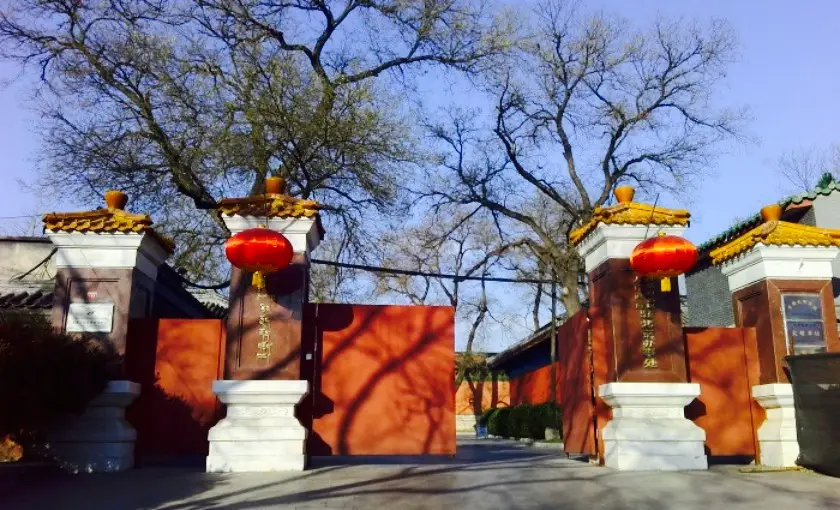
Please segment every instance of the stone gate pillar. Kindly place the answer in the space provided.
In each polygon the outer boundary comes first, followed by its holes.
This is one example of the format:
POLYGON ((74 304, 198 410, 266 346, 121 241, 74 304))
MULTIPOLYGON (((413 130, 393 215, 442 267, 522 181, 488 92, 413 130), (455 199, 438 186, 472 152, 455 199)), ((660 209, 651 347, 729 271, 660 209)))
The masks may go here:
POLYGON ((704 450, 705 432, 684 417, 684 408, 700 394, 699 385, 688 383, 678 287, 674 278, 671 292, 661 293, 658 280, 643 279, 631 269, 629 259, 634 248, 641 242, 660 233, 680 236, 689 223, 689 212, 633 202, 634 190, 628 186, 615 189, 618 204, 597 210, 589 222, 571 234, 570 240, 584 260, 590 283, 590 317, 604 326, 597 329, 605 335, 592 341, 602 342, 606 352, 607 384, 600 385, 597 391, 600 398, 612 408, 612 419, 601 432, 604 465, 623 470, 662 470, 707 469, 707 461, 704 450))
POLYGON ((781 221, 782 207, 773 204, 762 209, 763 224, 709 253, 714 264, 720 265, 729 283, 737 326, 756 328, 760 384, 752 388, 753 397, 767 410, 767 419, 758 430, 760 462, 770 466, 794 466, 799 452, 793 403, 793 393, 786 370, 785 355, 840 350, 832 285, 832 263, 840 251, 840 231, 824 229, 781 221))
POLYGON ((125 408, 139 395, 140 385, 124 379, 123 361, 129 320, 151 316, 158 268, 174 250, 172 242, 155 232, 149 215, 125 212, 128 197, 124 193, 109 190, 106 194, 106 207, 91 211, 44 214, 43 219, 46 234, 55 246, 57 270, 52 315, 53 326, 61 331, 91 335, 100 339, 107 348, 121 358, 111 370, 112 379, 102 394, 91 402, 83 415, 65 423, 50 435, 51 451, 67 469, 74 471, 121 471, 133 467, 136 432, 124 418, 125 408))
POLYGON ((301 372, 302 348, 302 320, 308 296, 310 254, 318 245, 324 234, 316 202, 286 196, 282 179, 274 177, 266 180, 266 193, 257 196, 221 200, 219 211, 231 234, 261 226, 280 232, 288 238, 294 248, 294 258, 289 268, 265 276, 268 311, 270 323, 267 349, 259 330, 260 303, 256 290, 251 284, 251 274, 234 267, 232 271, 225 360, 225 381, 214 381, 213 390, 228 407, 226 417, 209 431, 210 448, 206 468, 208 472, 226 472, 303 470, 305 466, 305 443, 308 432, 294 416, 295 405, 309 392, 308 382, 301 372))

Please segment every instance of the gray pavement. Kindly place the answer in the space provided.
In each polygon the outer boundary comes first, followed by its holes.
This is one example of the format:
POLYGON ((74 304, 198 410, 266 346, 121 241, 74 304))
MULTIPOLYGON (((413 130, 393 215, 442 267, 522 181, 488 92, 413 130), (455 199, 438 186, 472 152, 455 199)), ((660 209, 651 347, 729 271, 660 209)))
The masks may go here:
POLYGON ((350 508, 388 510, 421 508, 438 509, 624 509, 733 510, 740 509, 783 510, 840 509, 840 479, 804 472, 741 474, 733 467, 717 467, 709 471, 674 473, 638 473, 618 472, 569 459, 557 451, 532 448, 512 441, 459 439, 459 451, 455 458, 334 459, 315 463, 312 469, 302 473, 208 474, 185 468, 146 468, 118 474, 84 475, 20 476, 11 481, 9 473, 0 473, 0 509, 82 509, 89 510, 156 509, 160 510, 306 508, 350 508))

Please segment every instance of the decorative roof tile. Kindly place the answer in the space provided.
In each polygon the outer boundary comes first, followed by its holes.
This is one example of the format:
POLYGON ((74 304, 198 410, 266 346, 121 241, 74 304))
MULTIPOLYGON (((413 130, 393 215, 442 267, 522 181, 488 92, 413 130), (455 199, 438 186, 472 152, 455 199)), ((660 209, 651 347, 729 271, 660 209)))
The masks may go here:
POLYGON ((48 309, 52 307, 53 301, 53 291, 33 290, 29 290, 11 291, 4 292, 0 291, 0 309, 48 309))
POLYGON ((626 187, 619 187, 614 191, 620 203, 606 208, 596 208, 590 220, 585 224, 571 233, 569 238, 572 245, 577 245, 600 224, 639 225, 671 225, 688 226, 691 214, 685 210, 669 209, 647 204, 632 202, 634 192, 632 188, 626 187))
POLYGON ((313 218, 318 216, 321 206, 317 202, 310 200, 305 200, 278 194, 266 194, 257 196, 241 198, 224 199, 219 202, 218 210, 224 215, 231 216, 235 215, 248 216, 255 216, 273 218, 313 218))
POLYGON ((153 222, 148 214, 140 214, 130 213, 122 209, 127 201, 123 194, 120 201, 108 203, 108 207, 90 211, 63 213, 48 213, 43 215, 42 220, 46 229, 55 232, 104 233, 137 233, 148 234, 157 239, 170 252, 174 251, 174 242, 156 232, 153 228, 153 222))
POLYGON ((721 264, 738 256, 758 245, 775 246, 785 246, 840 247, 840 230, 827 229, 798 224, 779 220, 782 210, 780 205, 765 207, 760 215, 767 221, 734 240, 710 252, 713 264, 721 264))
POLYGON ((268 177, 265 182, 265 193, 250 197, 222 199, 219 203, 218 210, 223 215, 231 216, 235 215, 274 218, 318 218, 322 206, 317 201, 295 198, 285 194, 285 181, 279 177, 268 177))
MULTIPOLYGON (((707 252, 730 241, 762 223, 761 213, 757 213, 734 225, 722 233, 715 236, 698 246, 698 251, 702 252, 707 252)), ((807 193, 788 197, 778 202, 781 207, 786 210, 795 206, 805 205, 810 202, 821 196, 826 196, 836 191, 840 191, 840 183, 832 181, 824 186, 818 187, 807 193)))

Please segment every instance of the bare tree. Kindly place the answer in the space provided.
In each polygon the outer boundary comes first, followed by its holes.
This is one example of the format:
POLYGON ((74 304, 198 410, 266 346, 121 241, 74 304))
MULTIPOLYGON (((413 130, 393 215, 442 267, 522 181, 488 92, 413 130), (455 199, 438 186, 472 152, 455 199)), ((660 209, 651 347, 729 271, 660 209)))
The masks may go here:
POLYGON ((508 239, 521 237, 545 267, 556 272, 566 313, 572 314, 579 310, 581 262, 568 243, 568 233, 587 220, 596 209, 609 204, 611 191, 619 182, 633 183, 647 196, 662 190, 679 194, 696 175, 707 168, 720 142, 736 137, 745 112, 717 108, 710 99, 715 87, 724 77, 735 48, 734 36, 724 23, 715 21, 706 25, 656 20, 647 31, 630 31, 627 24, 602 14, 589 14, 564 2, 548 1, 539 5, 530 42, 507 67, 498 68, 487 87, 495 106, 490 126, 482 125, 480 114, 462 111, 450 115, 449 123, 437 123, 431 131, 441 149, 441 165, 433 170, 420 194, 439 204, 477 204, 493 214, 508 239), (536 197, 551 205, 552 223, 547 225, 533 206, 536 197))
POLYGON ((180 248, 178 261, 198 276, 206 276, 219 257, 218 242, 226 236, 222 222, 212 211, 219 198, 261 192, 265 176, 277 173, 286 178, 294 195, 326 203, 328 229, 345 237, 343 256, 364 256, 362 218, 397 206, 401 167, 419 157, 397 84, 425 66, 442 66, 470 73, 478 71, 513 44, 511 17, 497 17, 483 4, 466 0, 436 0, 424 2, 298 0, 285 3, 266 0, 118 0, 107 2, 82 2, 70 0, 9 0, 0 13, 0 55, 36 71, 39 79, 33 101, 43 111, 45 182, 60 182, 67 193, 98 204, 105 189, 117 187, 131 194, 135 207, 154 213, 180 248), (193 212, 197 208, 211 212, 203 215, 193 212))
POLYGON ((443 216, 429 215, 416 225, 392 230, 380 240, 383 265, 417 271, 423 275, 380 275, 377 281, 377 294, 402 296, 412 304, 445 304, 455 307, 457 316, 469 323, 463 354, 456 363, 456 389, 467 377, 484 375, 487 369, 484 357, 473 353, 481 329, 488 319, 498 320, 491 311, 493 301, 487 290, 486 281, 467 281, 458 278, 487 276, 501 262, 506 252, 517 247, 511 244, 501 244, 489 216, 474 210, 443 216), (441 274, 456 276, 450 279, 432 275, 441 274))
POLYGON ((793 194, 811 191, 815 186, 819 186, 825 179, 833 180, 835 175, 840 175, 840 145, 833 145, 827 149, 810 148, 793 150, 781 155, 777 163, 777 171, 783 179, 781 183, 782 191, 793 194))

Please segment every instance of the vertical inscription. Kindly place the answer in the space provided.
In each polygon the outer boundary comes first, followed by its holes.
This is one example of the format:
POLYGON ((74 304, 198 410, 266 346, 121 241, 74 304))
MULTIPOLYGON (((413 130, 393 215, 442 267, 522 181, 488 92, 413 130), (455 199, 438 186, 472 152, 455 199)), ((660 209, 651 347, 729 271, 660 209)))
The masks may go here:
POLYGON ((265 301, 265 295, 260 288, 258 292, 259 308, 260 312, 259 317, 259 341, 257 344, 257 349, 256 358, 259 360, 266 360, 266 364, 270 364, 271 346, 272 348, 269 318, 269 306, 265 301))
POLYGON ((653 303, 653 299, 655 291, 651 282, 646 279, 641 277, 637 277, 635 288, 635 305, 640 315, 641 337, 641 352, 643 356, 643 368, 657 368, 657 363, 655 355, 655 327, 654 322, 655 308, 653 303))

